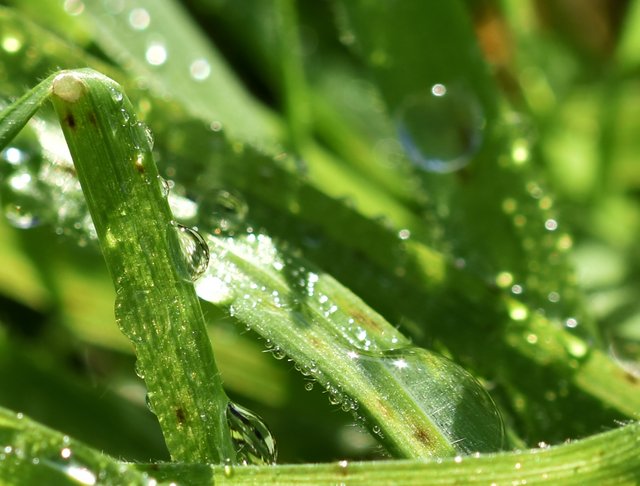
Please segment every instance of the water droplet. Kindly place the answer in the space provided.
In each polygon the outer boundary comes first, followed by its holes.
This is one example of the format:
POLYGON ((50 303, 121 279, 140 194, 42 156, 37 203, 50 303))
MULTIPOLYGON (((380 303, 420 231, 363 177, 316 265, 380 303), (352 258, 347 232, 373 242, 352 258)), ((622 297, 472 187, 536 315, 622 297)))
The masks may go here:
POLYGON ((571 317, 566 319, 565 324, 566 327, 569 328, 573 329, 577 327, 579 323, 578 322, 576 318, 571 317))
POLYGON ((22 206, 13 204, 8 204, 3 207, 4 214, 8 222, 13 226, 20 229, 27 229, 35 227, 40 224, 40 220, 30 211, 22 206))
POLYGON ((560 301, 560 296, 558 292, 553 291, 548 294, 548 300, 553 303, 556 303, 560 301))
POLYGON ((189 69, 192 78, 197 81, 203 81, 207 79, 210 75, 211 69, 210 65, 208 61, 204 59, 197 59, 192 62, 189 69))
POLYGON ((516 321, 522 321, 528 319, 529 313, 527 307, 522 304, 518 302, 513 301, 509 303, 509 314, 510 318, 516 321))
POLYGON ((143 8, 134 8, 130 13, 128 18, 130 27, 135 30, 140 31, 144 30, 148 28, 150 24, 151 18, 148 11, 143 8))
POLYGON ((63 6, 64 9, 67 14, 74 16, 80 15, 84 10, 85 6, 82 0, 65 0, 63 6))
POLYGON ((154 41, 149 44, 145 53, 145 58, 150 65, 155 66, 159 66, 165 63, 168 57, 168 53, 166 48, 163 42, 158 41, 154 41))
POLYGON ((549 231, 554 231, 558 228, 558 224, 556 220, 552 219, 547 219, 545 222, 545 228, 549 231))
POLYGON ((71 457, 72 453, 71 449, 69 447, 65 447, 60 451, 60 455, 63 459, 67 459, 71 457))
POLYGON ((191 279, 195 281, 205 272, 208 266, 210 254, 208 245, 201 235, 194 229, 178 224, 176 224, 183 254, 186 260, 191 279))
POLYGON ((314 387, 314 382, 310 381, 305 383, 304 387, 306 391, 312 391, 314 387))
POLYGON ((23 47, 24 41, 23 37, 16 33, 7 33, 2 39, 1 45, 3 50, 9 54, 13 54, 19 51, 23 47))
POLYGON ((496 276, 495 281, 498 286, 502 288, 506 288, 512 285, 513 281, 513 276, 511 273, 507 272, 501 272, 496 276))
POLYGON ((96 484, 97 478, 95 474, 87 468, 75 465, 71 465, 65 468, 65 472, 68 476, 82 484, 91 486, 96 484))
POLYGON ((573 336, 568 336, 566 339, 566 348, 569 354, 576 358, 582 358, 586 356, 589 350, 587 343, 581 339, 573 336))
POLYGON ((225 459, 224 463, 223 472, 223 473, 226 478, 229 478, 233 477, 234 471, 233 466, 230 459, 225 459))
POLYGON ((152 151, 154 146, 154 141, 153 134, 149 127, 143 122, 137 122, 135 126, 137 132, 136 135, 137 140, 136 141, 141 149, 148 151, 152 151))
MULTIPOLYGON (((476 379, 460 366, 444 357, 418 347, 409 347, 380 353, 361 353, 357 363, 368 373, 379 375, 382 368, 410 394, 416 403, 456 447, 459 453, 470 453, 478 451, 495 451, 501 448, 505 439, 502 419, 496 406, 484 388, 476 379), (456 424, 460 416, 475 416, 477 428, 458 430, 456 424)), ((374 425, 372 429, 375 434, 381 429, 374 425)))
POLYGON ((153 405, 152 397, 152 393, 149 393, 149 392, 145 394, 145 403, 149 411, 155 414, 155 411, 153 405))
POLYGON ((446 88, 442 83, 433 86, 429 94, 409 96, 398 109, 395 117, 400 141, 409 157, 415 165, 424 170, 441 173, 446 173, 458 170, 466 166, 480 147, 483 138, 484 120, 479 103, 468 93, 446 88))
POLYGON ((398 237, 402 240, 406 240, 410 238, 411 234, 410 230, 406 229, 401 229, 398 233, 398 237))
POLYGON ((259 417, 252 412, 230 401, 227 408, 227 419, 231 432, 232 439, 237 453, 237 462, 241 464, 249 464, 262 465, 275 464, 277 457, 277 450, 274 438, 268 428, 259 417))
MULTIPOLYGON (((168 198, 169 195, 171 190, 172 185, 172 181, 163 178, 162 176, 158 175, 158 180, 160 185, 160 189, 162 194, 164 198, 168 198)), ((174 214, 173 212, 174 216, 175 218, 175 212, 174 214)))
POLYGON ((201 226, 211 231, 215 234, 224 234, 238 230, 243 224, 248 212, 248 206, 242 195, 234 191, 222 190, 214 190, 199 198, 198 221, 201 226))

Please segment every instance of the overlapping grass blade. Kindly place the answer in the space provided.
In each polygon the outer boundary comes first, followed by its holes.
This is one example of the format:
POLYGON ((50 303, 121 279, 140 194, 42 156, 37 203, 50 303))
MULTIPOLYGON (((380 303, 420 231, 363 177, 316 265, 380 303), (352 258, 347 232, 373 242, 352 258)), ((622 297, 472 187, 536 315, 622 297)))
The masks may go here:
POLYGON ((6 485, 43 484, 66 486, 81 484, 126 484, 146 486, 152 478, 146 473, 137 471, 133 465, 119 463, 114 459, 70 438, 32 421, 28 418, 5 409, 0 409, 0 468, 0 481, 6 485))

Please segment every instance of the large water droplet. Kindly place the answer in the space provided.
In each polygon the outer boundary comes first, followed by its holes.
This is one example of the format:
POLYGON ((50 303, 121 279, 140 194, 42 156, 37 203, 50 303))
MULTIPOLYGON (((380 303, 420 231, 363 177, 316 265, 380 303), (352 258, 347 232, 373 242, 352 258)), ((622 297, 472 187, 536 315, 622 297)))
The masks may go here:
POLYGON ((430 93, 410 96, 400 105, 396 113, 396 121, 399 138, 407 154, 416 166, 424 170, 442 173, 448 173, 465 167, 479 149, 483 140, 484 118, 479 102, 469 93, 454 88, 450 89, 442 84, 435 84, 430 93))
POLYGON ((400 383, 403 389, 456 447, 459 452, 492 451, 499 450, 503 445, 505 438, 502 419, 496 406, 482 385, 470 374, 460 366, 442 356, 417 347, 409 347, 401 349, 377 353, 358 354, 357 362, 378 381, 381 373, 388 373, 392 379, 400 383))
POLYGON ((277 450, 275 441, 270 431, 260 418, 252 412, 241 406, 230 401, 227 408, 227 419, 231 432, 232 438, 237 454, 237 462, 241 464, 250 464, 263 465, 274 464, 277 459, 277 450))
POLYGON ((208 245, 201 235, 194 229, 178 224, 176 225, 183 254, 186 260, 191 279, 195 281, 205 272, 208 266, 210 254, 208 245))

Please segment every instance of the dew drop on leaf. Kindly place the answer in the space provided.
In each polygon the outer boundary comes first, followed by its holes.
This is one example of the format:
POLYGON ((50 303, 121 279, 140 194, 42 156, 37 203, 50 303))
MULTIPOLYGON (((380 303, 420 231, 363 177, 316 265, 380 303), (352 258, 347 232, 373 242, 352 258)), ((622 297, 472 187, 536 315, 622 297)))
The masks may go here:
POLYGON ((198 224, 216 234, 224 234, 236 231, 241 227, 245 220, 248 210, 248 206, 242 195, 234 191, 222 190, 213 190, 198 199, 198 224))
POLYGON ((442 356, 417 347, 407 347, 400 349, 376 353, 359 353, 357 360, 365 372, 379 375, 382 370, 401 385, 415 402, 455 446, 459 452, 471 453, 477 451, 495 451, 502 447, 505 439, 502 418, 495 404, 485 389, 471 374, 455 363, 442 356))
POLYGON ((232 439, 237 455, 237 462, 241 464, 248 464, 263 465, 274 464, 277 459, 277 450, 275 441, 270 431, 260 418, 252 412, 245 408, 230 401, 227 408, 227 419, 231 433, 232 439))
POLYGON ((431 92, 408 96, 398 108, 395 117, 399 139, 410 160, 420 169, 432 172, 445 173, 456 171, 466 166, 478 150, 483 140, 484 118, 480 104, 470 93, 440 84, 432 86, 431 92))
POLYGON ((178 224, 176 224, 182 252, 185 258, 189 272, 191 280, 195 281, 205 272, 208 266, 210 254, 208 245, 199 232, 194 229, 178 224))

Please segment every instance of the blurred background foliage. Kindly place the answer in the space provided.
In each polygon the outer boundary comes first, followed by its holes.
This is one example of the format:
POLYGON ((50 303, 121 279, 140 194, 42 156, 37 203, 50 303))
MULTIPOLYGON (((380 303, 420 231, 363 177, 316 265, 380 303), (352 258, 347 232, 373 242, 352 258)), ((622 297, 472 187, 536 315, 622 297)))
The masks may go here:
MULTIPOLYGON (((543 366, 534 369, 516 353, 497 344, 508 326, 536 314, 576 334, 611 356, 632 384, 640 381, 640 254, 635 243, 640 229, 640 36, 640 1, 517 0, 469 1, 443 8, 442 17, 416 18, 408 26, 385 16, 385 8, 354 2, 183 1, 183 8, 217 50, 216 64, 191 65, 191 80, 184 80, 148 49, 136 57, 136 44, 123 33, 128 29, 146 35, 144 8, 131 1, 3 1, 0 35, 0 93, 4 105, 56 69, 90 64, 122 82, 155 134, 160 170, 174 183, 178 211, 211 190, 220 211, 249 216, 253 225, 265 229, 338 278, 420 344, 451 356, 480 377, 502 409, 507 423, 526 444, 553 443, 601 431, 628 417, 580 393, 563 373, 543 366), (443 170, 420 167, 396 128, 410 107, 400 96, 420 85, 429 89, 442 81, 450 91, 454 105, 428 107, 426 140, 445 152, 462 149, 462 166, 443 170), (414 240, 436 250, 457 273, 437 285, 415 271, 414 240), (193 81, 210 76, 227 76, 219 92, 193 81), (449 143, 439 125, 453 116, 459 133, 449 143), (415 71, 404 73, 395 68, 415 62, 415 71), (508 297, 516 296, 528 307, 514 307, 508 297), (474 32, 488 71, 469 32, 474 32), (106 29, 91 30, 97 17, 106 29), (459 146, 477 131, 478 140, 459 146)), ((63 156, 49 147, 50 114, 45 111, 2 156, 0 196, 5 217, 0 224, 0 403, 119 457, 143 461, 168 458, 155 417, 146 409, 144 385, 134 373, 135 356, 113 321, 114 292, 86 220, 73 175, 61 162, 52 176, 44 169, 63 156), (15 166, 27 154, 36 186, 25 198, 15 166)), ((214 306, 203 302, 220 371, 232 397, 259 413, 275 432, 282 463, 385 456, 374 439, 328 401, 288 360, 274 360, 259 340, 214 306)), ((168 23, 160 31, 170 47, 182 43, 168 23)), ((529 344, 541 343, 545 336, 528 333, 529 344)), ((189 38, 183 44, 196 47, 201 40, 189 38)))

